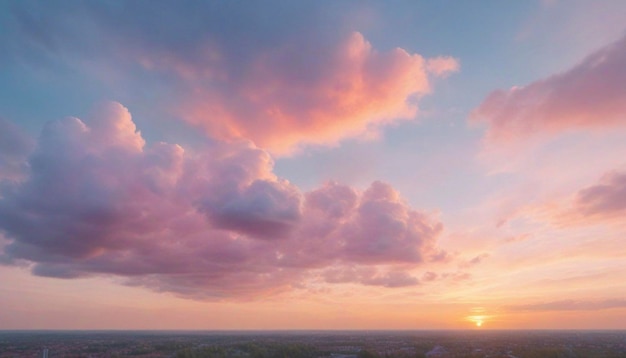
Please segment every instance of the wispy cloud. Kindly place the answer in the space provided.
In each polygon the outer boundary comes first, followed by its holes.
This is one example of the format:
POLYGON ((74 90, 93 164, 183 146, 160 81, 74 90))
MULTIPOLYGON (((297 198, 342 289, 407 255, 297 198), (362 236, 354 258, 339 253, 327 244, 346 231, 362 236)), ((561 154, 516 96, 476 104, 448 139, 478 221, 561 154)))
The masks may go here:
POLYGON ((612 217, 622 214, 626 211, 626 172, 611 172, 604 175, 598 183, 583 189, 577 192, 575 200, 574 209, 580 214, 584 216, 597 216, 612 217))
POLYGON ((607 299, 603 300, 569 300, 551 301, 531 304, 511 305, 506 307, 507 310, 514 311, 591 311, 618 308, 626 308, 626 299, 607 299))
POLYGON ((552 134, 573 129, 602 128, 626 125, 623 114, 626 110, 626 89, 623 85, 626 79, 626 36, 590 55, 579 64, 567 71, 520 87, 514 87, 508 90, 499 90, 490 94, 472 114, 471 122, 486 122, 488 126, 488 139, 502 141, 540 134, 552 134))

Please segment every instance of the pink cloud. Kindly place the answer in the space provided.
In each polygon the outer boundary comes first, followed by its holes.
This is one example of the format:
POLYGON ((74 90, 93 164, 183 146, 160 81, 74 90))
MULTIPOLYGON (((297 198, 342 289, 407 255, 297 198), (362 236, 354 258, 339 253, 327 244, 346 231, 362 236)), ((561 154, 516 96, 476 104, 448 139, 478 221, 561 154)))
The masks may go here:
POLYGON ((430 271, 428 271, 424 273, 422 277, 422 280, 427 282, 436 280, 439 276, 437 273, 430 271))
POLYGON ((306 144, 332 145, 347 137, 375 137, 381 127, 396 121, 414 119, 418 111, 418 99, 431 92, 433 79, 459 70, 459 61, 443 55, 427 58, 400 48, 377 50, 361 33, 349 31, 343 16, 324 20, 324 26, 319 26, 320 4, 303 6, 279 6, 282 20, 273 18, 273 10, 263 7, 217 5, 198 19, 196 7, 184 8, 162 4, 160 14, 147 14, 140 6, 116 7, 86 5, 72 11, 74 16, 84 21, 64 21, 59 9, 42 7, 39 15, 24 10, 15 23, 24 31, 15 39, 17 49, 35 48, 66 65, 68 56, 72 58, 72 67, 112 88, 123 87, 126 97, 154 98, 161 118, 181 118, 219 140, 248 139, 259 147, 281 154, 289 153, 306 144), (38 17, 46 18, 37 32, 30 26, 38 17), (232 19, 245 19, 231 32, 232 19), (98 46, 93 46, 93 38, 101 39, 98 46))
POLYGON ((298 265, 302 264, 316 266, 334 262, 346 264, 359 264, 371 266, 381 264, 419 264, 425 262, 440 261, 442 251, 437 248, 436 240, 443 228, 442 224, 408 206, 390 185, 380 182, 374 182, 366 191, 359 192, 352 188, 335 183, 328 183, 322 187, 307 193, 303 214, 304 219, 295 238, 310 238, 306 240, 294 240, 289 248, 290 255, 280 260, 290 265, 298 265), (310 255, 314 251, 318 255, 310 255))
POLYGON ((471 115, 471 122, 486 122, 489 126, 487 137, 496 140, 505 140, 520 137, 524 137, 540 133, 553 133, 580 128, 601 128, 626 125, 626 119, 626 55, 626 36, 618 41, 607 46, 590 55, 577 65, 566 71, 521 87, 514 87, 508 90, 499 90, 491 93, 471 115))
POLYGON ((456 282, 469 280, 472 276, 470 273, 466 272, 446 272, 448 273, 443 273, 440 275, 440 279, 443 280, 451 280, 456 282))
POLYGON ((468 260, 462 262, 459 266, 461 268, 468 268, 479 264, 483 262, 488 259, 491 255, 488 253, 482 253, 468 260))
MULTIPOLYGON (((623 226, 624 222, 623 217, 626 212, 626 171, 614 170, 606 173, 593 184, 571 192, 566 196, 546 201, 541 204, 527 207, 523 210, 524 214, 537 220, 551 223, 559 228, 578 228, 591 225, 612 225, 623 226)), ((524 235, 521 240, 526 239, 528 235, 524 235)))
POLYGON ((417 112, 417 98, 431 92, 429 75, 442 76, 458 70, 458 61, 450 57, 424 58, 418 54, 411 54, 400 48, 385 52, 376 51, 360 33, 356 32, 333 44, 312 43, 291 43, 262 52, 234 74, 217 49, 207 51, 207 61, 190 63, 172 56, 166 62, 143 59, 142 63, 152 69, 163 67, 176 73, 192 91, 179 113, 186 120, 206 130, 210 135, 222 138, 249 138, 257 145, 283 154, 302 144, 332 144, 343 138, 371 133, 380 126, 394 121, 414 118, 417 112))
MULTIPOLYGON (((9 242, 2 249, 0 261, 11 264, 30 264, 35 275, 69 278, 93 275, 114 275, 124 278, 127 283, 201 299, 228 297, 254 297, 302 286, 322 270, 342 268, 346 282, 393 287, 412 285, 418 282, 408 271, 446 255, 436 244, 443 225, 437 220, 408 206, 392 187, 377 181, 364 191, 331 182, 306 193, 273 173, 273 161, 267 152, 246 141, 217 144, 195 153, 174 144, 162 143, 146 144, 126 108, 115 102, 101 106, 85 120, 69 117, 46 125, 29 160, 30 173, 20 180, 3 182, 0 198, 0 229, 9 242)), ((331 283, 339 279, 329 273, 321 278, 331 283)))
POLYGON ((363 193, 362 200, 353 219, 344 226, 341 235, 347 241, 344 249, 346 257, 357 262, 366 262, 379 263, 388 261, 407 262, 418 262, 425 261, 424 253, 434 256, 438 253, 434 249, 434 239, 442 231, 442 224, 434 223, 424 214, 412 210, 405 204, 401 200, 398 193, 388 185, 380 182, 376 182, 363 193))
POLYGON ((446 76, 452 73, 460 70, 460 64, 458 60, 454 58, 446 56, 432 58, 427 60, 426 65, 428 71, 438 76, 446 76))
POLYGON ((578 191, 575 198, 574 207, 575 211, 580 215, 591 217, 600 217, 611 218, 617 216, 621 217, 626 211, 626 172, 611 172, 604 175, 598 183, 578 191))
POLYGON ((333 283, 359 283, 364 285, 368 285, 390 287, 401 287, 418 285, 420 280, 403 271, 389 271, 379 270, 369 267, 344 267, 342 268, 333 268, 325 271, 323 275, 326 282, 333 283))

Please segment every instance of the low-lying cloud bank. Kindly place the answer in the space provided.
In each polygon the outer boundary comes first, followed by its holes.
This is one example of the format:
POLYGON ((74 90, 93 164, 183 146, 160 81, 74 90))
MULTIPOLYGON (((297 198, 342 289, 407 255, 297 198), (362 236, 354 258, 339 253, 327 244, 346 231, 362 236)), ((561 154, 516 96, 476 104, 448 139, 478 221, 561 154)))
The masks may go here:
POLYGON ((127 283, 196 298, 251 297, 304 286, 309 281, 344 282, 391 287, 414 285, 420 282, 410 274, 418 264, 445 259, 446 254, 436 247, 442 224, 432 217, 409 207, 392 187, 377 181, 364 191, 332 182, 306 193, 273 173, 273 162, 268 153, 247 142, 212 144, 201 152, 193 153, 176 144, 158 143, 147 145, 132 120, 129 111, 118 103, 107 103, 84 121, 77 118, 67 118, 46 124, 26 165, 28 171, 21 180, 5 180, 0 187, 0 229, 10 241, 3 249, 0 260, 9 264, 31 263, 34 275, 68 278, 102 274, 124 277, 127 283))

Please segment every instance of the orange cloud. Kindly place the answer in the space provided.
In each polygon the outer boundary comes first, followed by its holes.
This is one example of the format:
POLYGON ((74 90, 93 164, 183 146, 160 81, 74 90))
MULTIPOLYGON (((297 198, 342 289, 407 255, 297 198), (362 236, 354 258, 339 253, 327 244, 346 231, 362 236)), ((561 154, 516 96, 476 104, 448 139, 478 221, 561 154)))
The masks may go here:
POLYGON ((443 76, 459 69, 459 61, 450 57, 439 57, 427 60, 418 54, 411 54, 400 48, 378 53, 360 33, 354 32, 336 44, 291 44, 265 52, 238 69, 240 73, 217 73, 212 67, 219 66, 229 67, 216 60, 207 61, 207 68, 194 64, 172 67, 185 69, 177 72, 181 78, 192 79, 194 92, 182 107, 181 116, 188 121, 206 130, 210 135, 225 138, 243 137, 254 141, 257 145, 279 153, 289 152, 302 143, 317 144, 332 144, 343 138, 375 132, 378 126, 398 120, 413 119, 417 112, 417 98, 432 91, 428 75, 443 76))

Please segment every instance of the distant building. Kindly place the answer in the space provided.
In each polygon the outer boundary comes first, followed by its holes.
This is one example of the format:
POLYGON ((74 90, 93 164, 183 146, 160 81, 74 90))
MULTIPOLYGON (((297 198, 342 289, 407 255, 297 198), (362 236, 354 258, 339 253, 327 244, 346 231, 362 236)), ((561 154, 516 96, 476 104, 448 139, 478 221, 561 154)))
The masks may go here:
POLYGON ((49 350, 46 348, 44 348, 42 352, 42 358, 48 358, 48 354, 49 350))

